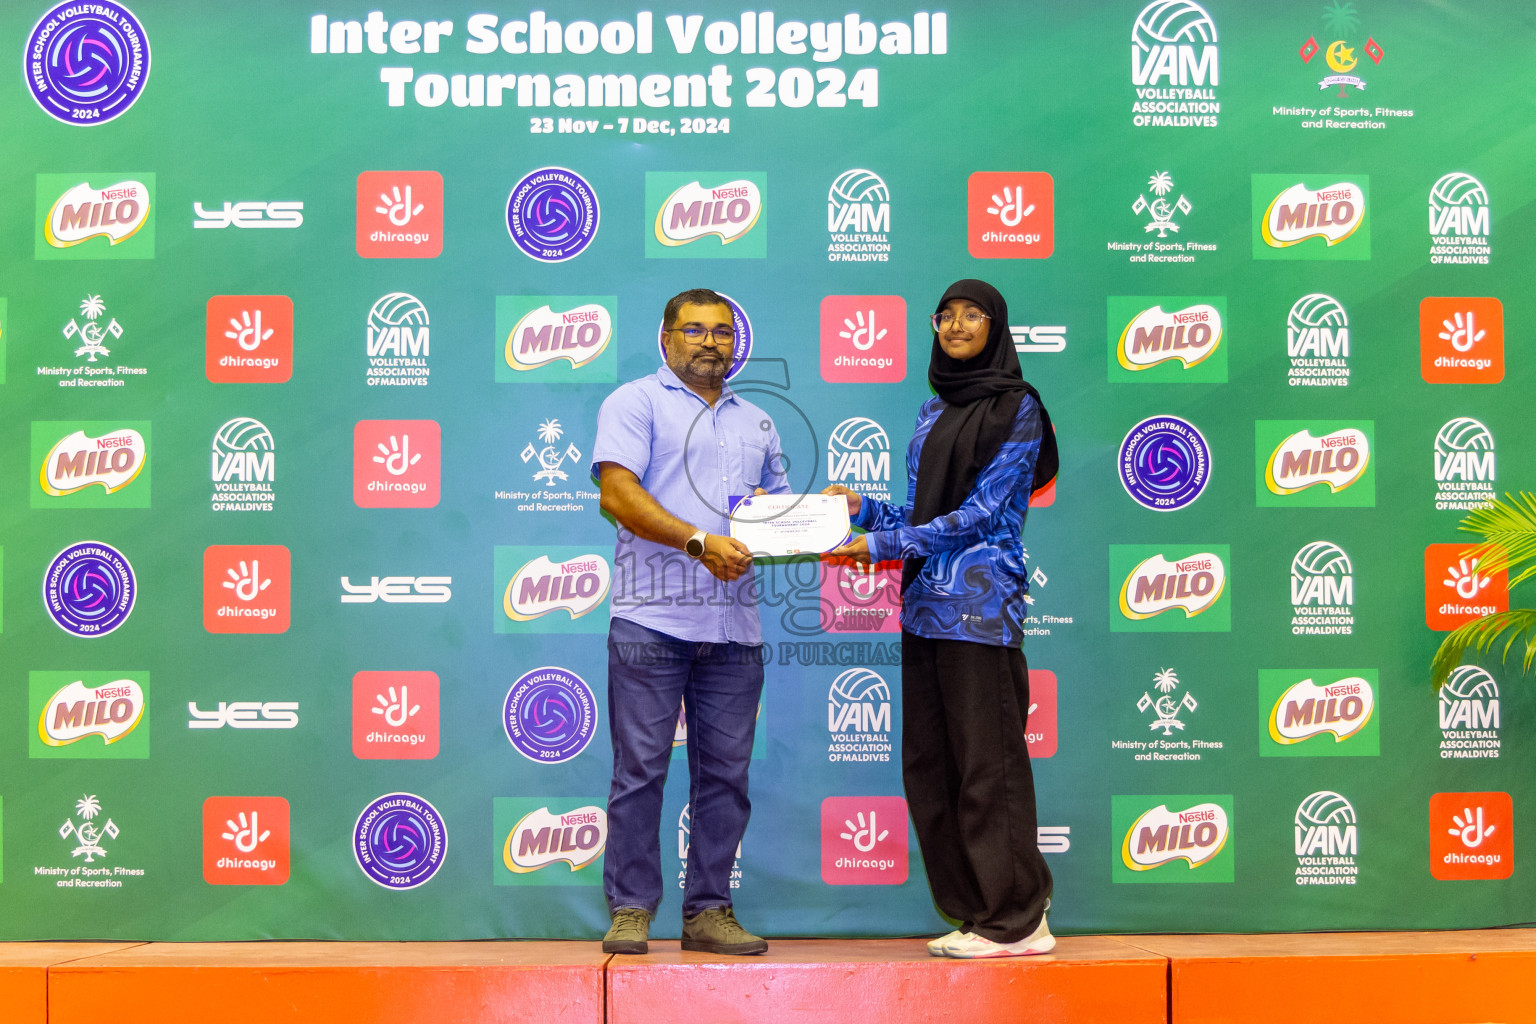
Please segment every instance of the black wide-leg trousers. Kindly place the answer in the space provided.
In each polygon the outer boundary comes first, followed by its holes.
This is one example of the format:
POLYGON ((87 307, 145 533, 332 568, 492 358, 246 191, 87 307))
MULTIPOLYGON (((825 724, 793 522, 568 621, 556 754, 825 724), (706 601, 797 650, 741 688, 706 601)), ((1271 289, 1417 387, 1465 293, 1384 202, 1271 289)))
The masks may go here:
POLYGON ((961 922, 962 929, 1003 944, 1027 938, 1041 922, 1052 887, 1051 873, 1038 849, 1036 803, 1025 732, 1029 703, 1027 663, 1021 650, 963 641, 929 639, 902 632, 902 764, 907 799, 935 903, 944 914, 961 922))

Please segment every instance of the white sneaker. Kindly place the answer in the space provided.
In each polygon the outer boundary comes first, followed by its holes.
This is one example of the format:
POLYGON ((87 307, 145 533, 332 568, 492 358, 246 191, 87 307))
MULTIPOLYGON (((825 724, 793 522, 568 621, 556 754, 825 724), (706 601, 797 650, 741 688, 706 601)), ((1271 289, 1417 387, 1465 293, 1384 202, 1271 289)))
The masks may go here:
POLYGON ((926 944, 929 956, 942 957, 947 955, 944 948, 947 943, 959 939, 965 934, 959 930, 955 930, 947 934, 929 941, 926 944))
POLYGON ((961 959, 971 959, 1035 955, 1048 952, 1055 947, 1055 939, 1050 933, 1045 919, 1043 916, 1040 924, 1030 936, 1013 943, 1001 944, 970 932, 947 943, 943 948, 946 956, 961 959))

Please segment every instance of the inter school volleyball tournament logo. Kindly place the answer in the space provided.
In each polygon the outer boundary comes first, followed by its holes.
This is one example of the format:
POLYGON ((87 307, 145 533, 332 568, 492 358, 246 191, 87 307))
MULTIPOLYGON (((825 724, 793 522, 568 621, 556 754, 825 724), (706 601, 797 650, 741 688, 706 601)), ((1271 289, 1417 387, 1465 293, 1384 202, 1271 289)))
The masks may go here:
POLYGON ((104 758, 145 758, 149 757, 148 676, 142 673, 100 672, 69 673, 52 671, 28 673, 29 705, 35 728, 29 744, 29 757, 104 758))
POLYGON ((1136 97, 1131 109, 1133 125, 1167 127, 1216 127, 1221 109, 1216 90, 1219 85, 1219 57, 1217 27, 1204 8, 1190 0, 1155 0, 1140 11, 1133 25, 1131 37, 1131 75, 1136 97))
POLYGON ((646 211, 655 211, 643 243, 647 258, 763 258, 767 256, 766 175, 760 172, 723 172, 707 175, 696 172, 646 172, 646 211))
POLYGON ((1441 687, 1438 702, 1438 721, 1441 732, 1440 758, 1456 760, 1496 758, 1500 756, 1501 701, 1497 682, 1487 670, 1475 665, 1462 665, 1452 670, 1445 684, 1441 687))
POLYGON ((1292 386, 1347 386, 1349 382, 1350 329, 1347 312, 1337 299, 1323 293, 1310 293, 1296 300, 1289 311, 1286 322, 1286 348, 1289 361, 1288 384, 1292 386))
POLYGON ((1380 753, 1378 702, 1379 687, 1377 670, 1260 670, 1258 707, 1262 722, 1260 748, 1261 756, 1374 756, 1380 753))
POLYGON ((890 250, 889 234, 891 229, 890 192, 884 180, 873 171, 856 168, 844 172, 835 179, 829 190, 827 205, 827 218, 829 237, 827 256, 830 262, 888 262, 890 250))
POLYGON ((219 426, 211 442, 211 480, 213 488, 209 506, 216 512, 255 511, 272 511, 275 503, 275 440, 265 425, 251 417, 236 417, 219 426))
POLYGON ((617 298, 613 296, 519 296, 496 296, 496 336, 498 345, 495 378, 498 382, 531 383, 615 381, 617 360, 612 345, 615 335, 617 298))
POLYGON ((522 252, 540 262, 557 263, 569 260, 579 255, 591 244, 599 227, 600 209, 596 193, 585 179, 570 170, 558 167, 547 167, 530 172, 514 186, 507 201, 506 222, 511 239, 522 252))
POLYGON ((1144 545, 1110 545, 1111 578, 1124 581, 1118 584, 1111 583, 1111 604, 1117 614, 1110 615, 1112 632, 1178 631, 1205 631, 1226 632, 1231 630, 1231 607, 1227 592, 1227 564, 1230 558, 1229 545, 1212 545, 1187 554, 1177 553, 1169 558, 1160 547, 1144 545))
POLYGON ((1491 206, 1487 190, 1477 178, 1465 172, 1450 172, 1439 178, 1431 188, 1428 203, 1428 214, 1430 241, 1430 263, 1435 264, 1489 264, 1491 256, 1491 206))
POLYGON ((36 175, 36 214, 40 229, 35 233, 34 258, 42 260, 147 259, 155 256, 155 227, 151 216, 156 176, 151 173, 103 172, 97 175, 48 173, 36 175))
POLYGON ((111 0, 97 0, 91 3, 64 2, 47 11, 33 28, 24 51, 25 76, 34 99, 46 113, 69 125, 102 124, 124 114, 140 97, 150 72, 150 47, 141 23, 128 8, 111 0))
POLYGON ((366 353, 368 364, 365 375, 366 385, 427 386, 430 379, 430 319, 426 306, 417 298, 405 292, 391 292, 379 298, 370 309, 366 319, 366 353))
POLYGON ((580 676, 564 668, 545 666, 525 673, 512 684, 504 699, 502 720, 507 739, 523 756, 537 763, 550 764, 564 763, 579 755, 591 741, 597 727, 598 711, 592 690, 580 676))
POLYGON ((607 632, 607 616, 595 614, 608 599, 612 574, 608 560, 602 555, 574 547, 555 548, 497 547, 493 553, 497 603, 496 632, 510 633, 607 632))
POLYGON ((1290 571, 1290 601, 1292 609, 1291 631, 1293 635, 1352 635, 1354 622, 1353 614, 1354 580, 1350 558, 1342 548, 1328 541, 1317 541, 1304 545, 1294 556, 1290 571))
POLYGON ((1496 456, 1494 436, 1484 424, 1470 417, 1457 417, 1445 423, 1438 431, 1433 446, 1434 481, 1436 486, 1435 509, 1465 511, 1486 507, 1495 500, 1496 456))
POLYGON ((1202 494, 1210 478, 1211 464, 1210 448, 1194 424, 1174 416, 1155 416, 1142 421, 1131 429, 1122 442, 1119 460, 1120 479, 1127 493, 1141 506, 1158 511, 1172 511, 1189 505, 1202 494))
POLYGON ((1204 383, 1225 383, 1228 378, 1226 348, 1223 344, 1226 297, 1153 296, 1139 297, 1112 296, 1107 299, 1109 351, 1109 379, 1114 382, 1153 383, 1189 382, 1204 383))
POLYGON ((1256 502, 1257 507, 1373 507, 1375 503, 1375 475, 1372 459, 1373 421, 1339 422, 1259 421, 1255 422, 1256 502))
POLYGON ((1356 812, 1349 800, 1337 792, 1322 789, 1301 800, 1293 816, 1294 850, 1297 862, 1294 876, 1296 885, 1355 885, 1358 878, 1359 833, 1356 812))
POLYGON ((1254 259, 1277 260, 1320 259, 1329 260, 1364 260, 1372 257, 1368 210, 1369 177, 1365 176, 1330 180, 1330 175, 1253 174, 1252 195, 1255 224, 1253 251, 1254 259))
POLYGON ((43 588, 44 603, 53 621, 62 629, 77 636, 92 638, 106 635, 120 627, 131 614, 137 594, 136 576, 126 557, 109 545, 93 540, 67 546, 51 561, 44 575, 43 588))
POLYGON ((1453 297, 1431 296, 1420 300, 1419 315, 1422 378, 1429 383, 1496 383, 1503 380, 1505 369, 1505 343, 1502 301, 1495 297, 1453 297))
POLYGON ((150 507, 150 479, 144 472, 148 464, 148 422, 134 424, 33 422, 31 444, 39 486, 30 492, 32 508, 100 507, 150 507), (121 493, 136 483, 131 493, 121 493))
MULTIPOLYGON (((743 307, 729 296, 722 292, 717 293, 731 311, 734 340, 731 365, 726 374, 726 380, 730 381, 742 371, 751 355, 754 338, 752 323, 743 307)), ((667 352, 666 345, 669 325, 663 322, 658 325, 658 347, 662 360, 665 361, 667 352)))
POLYGON ((1234 859, 1230 842, 1233 825, 1233 801, 1231 795, 1193 796, 1113 796, 1111 801, 1112 835, 1119 836, 1112 863, 1112 881, 1116 883, 1155 883, 1230 882, 1234 880, 1234 859))
POLYGON ((495 856, 492 884, 506 886, 523 885, 602 885, 602 859, 608 835, 608 818, 603 807, 594 803, 579 803, 580 799, 522 798, 493 798, 493 828, 495 856))
POLYGON ((367 804, 354 826, 353 851, 359 867, 368 878, 383 887, 399 891, 416 888, 430 880, 440 868, 446 856, 448 837, 444 820, 435 807, 423 798, 409 793, 397 792, 384 795, 367 804))

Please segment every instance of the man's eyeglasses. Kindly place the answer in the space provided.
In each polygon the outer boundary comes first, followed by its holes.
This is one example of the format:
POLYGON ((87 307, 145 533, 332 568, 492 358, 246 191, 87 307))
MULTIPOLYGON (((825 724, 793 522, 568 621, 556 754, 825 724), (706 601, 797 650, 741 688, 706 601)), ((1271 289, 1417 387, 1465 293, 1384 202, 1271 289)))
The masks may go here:
MULTIPOLYGON (((930 321, 935 331, 944 331, 955 325, 957 319, 953 313, 947 311, 931 315, 930 321)), ((959 322, 968 329, 973 330, 979 329, 985 320, 990 319, 987 315, 974 312, 967 312, 958 318, 959 322)))
POLYGON ((733 343, 735 338, 735 330, 731 327, 717 327, 711 330, 698 325, 687 325, 687 326, 671 328, 670 330, 679 332, 689 344, 699 345, 708 337, 712 337, 718 343, 722 345, 729 345, 733 343))

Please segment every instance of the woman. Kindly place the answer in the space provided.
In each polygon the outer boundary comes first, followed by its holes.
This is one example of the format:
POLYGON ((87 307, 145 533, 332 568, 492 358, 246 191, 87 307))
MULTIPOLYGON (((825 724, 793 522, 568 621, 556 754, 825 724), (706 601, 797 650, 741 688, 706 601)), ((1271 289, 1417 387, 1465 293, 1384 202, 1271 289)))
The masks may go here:
POLYGON ((1045 922, 1052 877, 1036 845, 1036 807, 1025 733, 1029 694, 1022 640, 1028 582, 1021 535, 1030 495, 1055 475, 1055 438, 1037 392, 1022 379, 1002 296, 986 282, 964 279, 948 288, 935 311, 929 381, 937 396, 922 405, 907 453, 908 503, 898 508, 833 484, 824 493, 844 495, 855 524, 869 531, 829 553, 865 562, 902 558, 903 776, 909 805, 936 906, 962 926, 927 945, 933 955, 968 959, 1044 953, 1056 944, 1045 922))

